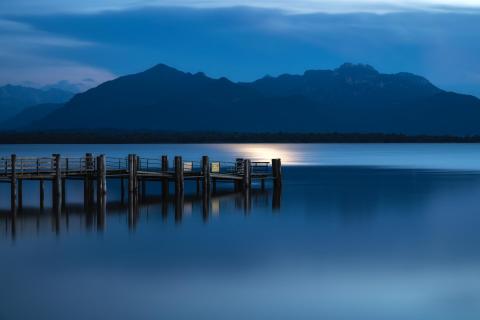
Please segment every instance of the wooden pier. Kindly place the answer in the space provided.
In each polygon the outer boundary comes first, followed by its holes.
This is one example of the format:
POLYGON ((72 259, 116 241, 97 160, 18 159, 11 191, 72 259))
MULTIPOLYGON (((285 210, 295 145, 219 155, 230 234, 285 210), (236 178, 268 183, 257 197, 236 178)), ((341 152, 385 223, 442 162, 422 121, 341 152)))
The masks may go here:
POLYGON ((0 158, 0 182, 10 183, 11 214, 16 215, 23 207, 23 180, 34 180, 39 181, 39 203, 40 209, 44 208, 45 198, 45 181, 50 181, 52 185, 52 210, 60 214, 66 203, 66 180, 83 180, 84 186, 84 202, 86 208, 94 203, 105 212, 107 191, 107 181, 111 179, 120 179, 122 202, 127 192, 129 204, 133 208, 140 197, 144 197, 146 181, 159 181, 162 185, 161 191, 164 196, 169 194, 170 184, 174 183, 174 193, 177 200, 183 199, 186 181, 192 181, 196 183, 197 192, 201 191, 206 199, 219 182, 232 182, 234 190, 246 192, 247 197, 254 181, 260 181, 261 188, 265 188, 265 181, 272 181, 273 187, 277 189, 281 188, 282 179, 281 160, 277 159, 263 162, 253 161, 249 159, 237 159, 231 162, 211 161, 208 156, 203 156, 199 161, 185 160, 176 155, 171 163, 166 155, 155 158, 144 158, 131 154, 124 158, 110 157, 88 153, 83 157, 63 157, 59 154, 54 154, 50 157, 18 157, 14 153, 9 157, 0 158), (125 179, 128 184, 128 192, 125 191, 125 179))

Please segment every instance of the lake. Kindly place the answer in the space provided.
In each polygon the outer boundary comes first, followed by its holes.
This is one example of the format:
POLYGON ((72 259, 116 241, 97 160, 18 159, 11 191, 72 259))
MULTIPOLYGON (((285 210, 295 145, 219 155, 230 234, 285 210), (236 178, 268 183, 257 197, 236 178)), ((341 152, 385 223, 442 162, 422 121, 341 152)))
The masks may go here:
POLYGON ((56 152, 66 156, 79 156, 87 152, 118 157, 133 153, 147 157, 182 155, 184 159, 199 160, 202 155, 209 155, 211 159, 226 161, 239 157, 263 160, 280 157, 283 164, 283 186, 279 194, 268 183, 264 191, 256 184, 247 200, 243 193, 233 192, 230 185, 220 185, 212 195, 208 218, 202 212, 202 197, 196 194, 194 183, 187 183, 181 218, 176 216, 176 202, 161 197, 159 181, 148 183, 146 196, 133 216, 126 205, 119 202, 119 182, 109 180, 106 221, 99 222, 96 212, 83 206, 83 184, 79 181, 68 181, 66 208, 60 217, 52 214, 48 200, 44 212, 38 208, 38 182, 24 182, 24 208, 13 222, 9 214, 9 185, 0 183, 0 319, 301 319, 463 319, 478 319, 480 305, 480 144, 209 144, 205 145, 0 145, 0 156, 48 156, 56 152))

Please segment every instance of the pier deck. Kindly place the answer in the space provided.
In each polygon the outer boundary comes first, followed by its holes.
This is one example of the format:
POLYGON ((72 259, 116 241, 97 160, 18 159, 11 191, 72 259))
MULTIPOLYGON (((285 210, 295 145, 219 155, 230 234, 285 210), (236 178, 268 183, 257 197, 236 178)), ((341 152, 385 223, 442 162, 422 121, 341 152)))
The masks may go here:
POLYGON ((232 162, 210 161, 209 156, 203 156, 200 161, 183 160, 181 156, 176 156, 171 164, 166 155, 156 158, 144 158, 131 154, 124 158, 108 157, 104 155, 94 156, 88 152, 84 157, 63 157, 58 154, 54 154, 50 157, 18 157, 14 153, 9 157, 0 158, 0 182, 11 183, 11 210, 13 214, 17 214, 17 209, 22 207, 23 187, 21 183, 25 180, 40 180, 40 207, 43 208, 44 198, 44 181, 52 181, 52 200, 53 208, 60 211, 61 206, 65 204, 66 180, 83 180, 85 202, 93 202, 95 192, 98 205, 105 206, 105 199, 107 192, 107 179, 121 179, 121 193, 122 199, 127 190, 129 201, 134 202, 146 181, 162 181, 162 194, 168 193, 170 181, 174 183, 175 196, 183 197, 185 181, 191 180, 196 181, 197 191, 208 194, 212 188, 216 189, 216 183, 232 181, 235 191, 248 191, 252 185, 252 181, 259 180, 263 189, 267 180, 272 180, 274 188, 281 187, 281 159, 260 162, 247 159, 236 159, 232 162), (124 180, 128 183, 125 191, 124 180))

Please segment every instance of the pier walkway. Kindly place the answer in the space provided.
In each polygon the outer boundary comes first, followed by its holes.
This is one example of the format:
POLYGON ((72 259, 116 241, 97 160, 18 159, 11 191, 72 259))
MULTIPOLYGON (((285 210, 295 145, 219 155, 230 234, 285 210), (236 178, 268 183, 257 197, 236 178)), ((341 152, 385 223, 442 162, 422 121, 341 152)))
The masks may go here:
POLYGON ((10 183, 11 188, 11 213, 16 214, 18 209, 22 209, 23 195, 23 180, 39 180, 40 208, 44 207, 45 181, 52 181, 52 206, 59 211, 65 203, 66 185, 66 180, 84 180, 84 203, 93 203, 96 192, 96 203, 102 206, 106 206, 107 183, 108 179, 121 179, 121 199, 127 192, 129 202, 134 202, 142 191, 146 181, 162 181, 162 194, 168 194, 170 183, 174 183, 175 197, 183 197, 185 181, 191 180, 196 182, 197 191, 207 195, 216 187, 216 183, 221 181, 232 182, 235 191, 248 191, 252 185, 252 181, 259 180, 263 189, 267 180, 271 180, 275 188, 281 187, 281 159, 275 159, 263 162, 253 161, 249 159, 236 159, 231 162, 211 161, 208 156, 203 156, 199 161, 185 160, 180 156, 175 156, 173 162, 169 162, 168 157, 164 155, 157 158, 143 158, 133 154, 123 158, 108 157, 104 155, 95 156, 89 152, 83 157, 63 157, 59 154, 54 154, 50 157, 18 157, 14 154, 8 157, 0 157, 0 182, 10 183))

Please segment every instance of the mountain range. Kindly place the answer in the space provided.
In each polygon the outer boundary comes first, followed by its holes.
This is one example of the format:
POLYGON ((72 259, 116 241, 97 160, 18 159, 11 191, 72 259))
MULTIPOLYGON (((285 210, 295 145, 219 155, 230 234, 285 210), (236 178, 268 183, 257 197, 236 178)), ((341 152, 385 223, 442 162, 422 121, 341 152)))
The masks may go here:
POLYGON ((34 105, 48 103, 63 103, 71 99, 74 94, 71 92, 54 88, 49 88, 45 90, 22 86, 10 85, 6 85, 1 87, 0 88, 0 123, 7 120, 16 115, 23 110, 34 105))
POLYGON ((21 123, 16 128, 39 131, 58 130, 87 130, 110 129, 172 131, 179 132, 205 131, 216 132, 300 132, 381 133, 447 135, 480 135, 480 100, 475 97, 441 90, 423 77, 409 73, 382 74, 369 65, 355 64, 345 64, 334 70, 310 70, 301 75, 284 74, 277 77, 268 76, 252 82, 233 82, 225 78, 213 79, 202 73, 189 74, 162 64, 140 73, 123 76, 76 95, 63 105, 44 109, 44 116, 35 109, 30 124, 21 123))

